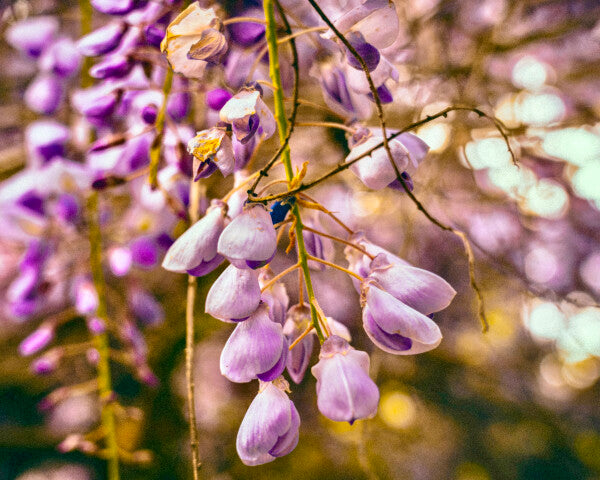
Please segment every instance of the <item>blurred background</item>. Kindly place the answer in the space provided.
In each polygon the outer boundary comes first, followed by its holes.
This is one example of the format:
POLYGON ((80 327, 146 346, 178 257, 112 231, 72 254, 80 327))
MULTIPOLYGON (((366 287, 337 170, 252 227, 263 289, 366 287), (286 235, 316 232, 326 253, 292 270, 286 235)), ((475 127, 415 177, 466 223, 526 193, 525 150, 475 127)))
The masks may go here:
MULTIPOLYGON (((316 292, 325 313, 349 326, 355 347, 371 354, 371 375, 381 389, 378 416, 351 426, 326 420, 315 407, 315 379, 309 374, 290 393, 302 418, 299 446, 289 455, 261 467, 245 467, 235 453, 236 431, 256 391, 256 384, 234 385, 219 374, 219 355, 232 327, 201 313, 205 294, 222 269, 198 280, 196 384, 202 479, 401 479, 420 480, 565 479, 600 480, 600 200, 600 3, 596 0, 397 0, 401 26, 394 62, 400 77, 392 92, 396 101, 385 109, 390 128, 399 128, 453 104, 472 105, 498 117, 506 126, 520 166, 514 166, 503 141, 492 123, 471 113, 454 112, 415 131, 432 149, 414 177, 416 195, 434 216, 465 231, 474 245, 477 277, 483 292, 490 329, 482 334, 461 240, 430 223, 405 196, 394 190, 371 192, 347 171, 310 193, 351 225, 362 228, 373 241, 417 266, 439 274, 459 291, 451 306, 435 316, 445 338, 432 353, 400 358, 377 350, 361 331, 359 299, 347 277, 331 271, 315 273, 316 292)), ((127 276, 108 276, 108 297, 114 317, 144 317, 148 372, 132 373, 118 362, 111 364, 115 389, 123 407, 117 423, 119 443, 139 456, 122 467, 122 479, 190 479, 183 362, 186 277, 160 270, 160 258, 150 262, 135 259, 127 276), (152 296, 153 313, 135 313, 136 295, 152 296)), ((67 436, 88 431, 98 422, 98 398, 89 392, 53 394, 51 408, 46 408, 49 396, 65 385, 88 381, 93 370, 85 356, 66 355, 52 374, 41 376, 32 372, 32 359, 19 355, 19 343, 49 315, 61 315, 60 311, 43 312, 32 320, 19 321, 0 311, 0 479, 39 480, 84 480, 105 478, 105 461, 80 452, 61 453, 56 448, 67 436)), ((6 183, 26 167, 25 127, 38 116, 23 106, 23 95, 36 73, 36 64, 4 42, 0 43, 0 178, 6 183)), ((119 246, 143 237, 157 217, 154 207, 112 190, 101 203, 106 215, 103 231, 107 260, 118 262, 119 246)), ((311 160, 315 175, 340 161, 348 152, 343 132, 300 127, 291 141, 295 161, 311 160)), ((18 18, 41 14, 58 16, 62 32, 78 37, 78 8, 71 2, 20 0, 2 3, 2 33, 18 18)), ((0 237, 0 290, 3 303, 25 249, 23 241, 0 237)), ((48 283, 60 283, 61 269, 86 250, 76 233, 65 231, 48 283)), ((61 320, 55 337, 62 344, 77 344, 90 338, 83 318, 71 313, 69 322, 61 320)), ((231 186, 230 180, 206 184, 207 199, 223 195, 231 186)), ((300 96, 322 103, 319 85, 307 81, 300 96)), ((276 272, 292 264, 290 259, 279 253, 272 265, 276 272)), ((330 121, 336 119, 318 111, 305 114, 308 119, 330 121)), ((228 2, 223 8, 236 11, 253 3, 228 2)), ((67 107, 56 115, 67 123, 73 114, 67 107)), ((200 105, 195 112, 198 130, 205 114, 200 105)), ((291 280, 288 289, 292 305, 297 289, 291 280)), ((341 249, 335 258, 343 264, 341 249)))

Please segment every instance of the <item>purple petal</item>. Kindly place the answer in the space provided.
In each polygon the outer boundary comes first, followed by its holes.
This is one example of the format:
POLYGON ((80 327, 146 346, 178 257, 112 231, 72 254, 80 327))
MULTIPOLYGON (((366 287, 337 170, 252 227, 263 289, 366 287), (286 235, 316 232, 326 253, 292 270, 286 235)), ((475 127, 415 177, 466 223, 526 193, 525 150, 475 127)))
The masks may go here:
POLYGON ((376 414, 379 398, 379 390, 368 374, 369 358, 366 353, 354 350, 345 340, 333 335, 323 343, 319 363, 312 368, 312 372, 317 380, 317 404, 320 412, 328 418, 335 421, 348 421, 351 425, 356 419, 372 417, 376 414))
POLYGON ((267 210, 260 204, 247 209, 235 218, 223 231, 218 243, 218 251, 231 261, 246 264, 246 261, 262 261, 269 260, 273 255, 276 249, 276 233, 267 210))
POLYGON ((220 369, 222 374, 233 382, 244 383, 257 378, 258 374, 267 373, 267 378, 270 370, 275 367, 283 371, 285 365, 285 356, 281 354, 286 343, 282 331, 281 325, 274 322, 269 318, 266 305, 263 305, 245 321, 238 324, 223 349, 220 359, 220 369), (280 361, 284 356, 284 362, 280 361))
POLYGON ((236 449, 243 463, 250 466, 263 464, 275 460, 275 456, 268 453, 272 450, 277 454, 282 455, 291 451, 295 445, 294 437, 297 432, 298 419, 294 418, 297 411, 285 393, 272 383, 267 383, 255 398, 249 408, 240 426, 236 442, 236 449))
POLYGON ((256 311, 259 305, 261 295, 257 272, 247 269, 239 269, 231 264, 223 272, 213 284, 207 295, 206 301, 205 312, 218 319, 225 321, 232 321, 232 319, 242 319, 246 318, 256 311))
POLYGON ((193 270, 204 264, 210 263, 210 266, 216 267, 223 259, 215 260, 217 256, 217 246, 218 240, 225 226, 224 206, 219 202, 214 202, 208 210, 205 216, 191 227, 178 238, 169 249, 166 254, 162 264, 163 268, 171 271, 180 272, 185 272, 189 270, 193 270))
POLYGON ((288 342, 284 336, 284 341, 283 346, 280 357, 276 364, 272 368, 265 372, 256 375, 258 379, 265 382, 274 380, 282 374, 285 369, 288 355, 287 356, 289 346, 288 342))
POLYGON ((431 319, 398 300, 390 294, 374 286, 369 285, 366 295, 366 302, 370 312, 375 322, 387 333, 397 333, 422 343, 429 344, 437 344, 441 338, 441 333, 438 326, 431 319))
POLYGON ((24 97, 25 102, 30 109, 41 114, 49 115, 55 112, 60 105, 63 95, 63 85, 54 75, 48 74, 41 74, 32 81, 25 92, 24 97))
POLYGON ((112 22, 100 28, 81 38, 77 43, 77 47, 80 53, 86 56, 97 56, 109 53, 118 47, 121 40, 124 34, 127 30, 127 24, 123 22, 112 22))
POLYGON ((291 424, 289 429, 284 435, 280 436, 274 446, 268 453, 274 457, 280 457, 289 454, 297 445, 299 438, 299 434, 300 418, 297 410, 294 404, 290 400, 291 418, 291 424))
POLYGON ((51 42, 59 28, 59 23, 56 17, 48 16, 34 16, 18 22, 8 28, 5 35, 7 42, 15 48, 33 57, 38 57, 42 52, 51 42))
POLYGON ((448 306, 457 292, 444 279, 429 271, 407 265, 393 264, 378 268, 374 268, 369 275, 379 286, 400 301, 425 315, 440 311, 448 306))

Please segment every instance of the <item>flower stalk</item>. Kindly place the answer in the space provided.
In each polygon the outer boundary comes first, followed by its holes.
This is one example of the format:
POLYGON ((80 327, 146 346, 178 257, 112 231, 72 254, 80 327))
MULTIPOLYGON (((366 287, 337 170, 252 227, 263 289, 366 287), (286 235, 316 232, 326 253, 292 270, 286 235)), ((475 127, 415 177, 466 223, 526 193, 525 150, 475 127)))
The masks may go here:
MULTIPOLYGON (((106 455, 108 462, 108 480, 119 480, 119 450, 117 442, 113 392, 111 381, 109 340, 107 332, 105 332, 94 336, 94 345, 99 355, 97 368, 98 378, 98 387, 101 404, 101 422, 105 437, 106 449, 106 455)), ((87 201, 89 237, 90 247, 90 263, 94 286, 98 296, 98 306, 96 315, 106 322, 107 318, 107 312, 105 294, 105 281, 102 266, 102 242, 101 233, 98 221, 98 192, 92 192, 87 201)))
MULTIPOLYGON (((269 73, 271 81, 278 89, 273 90, 275 118, 277 123, 279 136, 281 144, 285 146, 281 152, 281 157, 289 184, 287 189, 291 189, 291 182, 294 177, 290 155, 288 131, 288 123, 285 115, 282 83, 280 75, 276 29, 276 23, 274 13, 274 0, 264 0, 263 5, 266 21, 266 37, 269 55, 269 73)), ((303 225, 298 207, 295 203, 291 210, 296 220, 294 224, 295 228, 299 263, 302 270, 311 312, 311 319, 321 343, 325 338, 324 334, 319 323, 317 311, 315 305, 316 301, 308 265, 308 256, 302 235, 303 225)))

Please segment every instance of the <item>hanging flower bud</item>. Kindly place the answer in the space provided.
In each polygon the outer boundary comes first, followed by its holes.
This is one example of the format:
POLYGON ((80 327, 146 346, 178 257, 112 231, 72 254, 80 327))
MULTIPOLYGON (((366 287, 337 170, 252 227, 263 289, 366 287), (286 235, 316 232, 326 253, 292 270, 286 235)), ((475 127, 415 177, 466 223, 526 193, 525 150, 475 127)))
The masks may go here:
MULTIPOLYGON (((384 188, 396 180, 396 174, 385 149, 382 147, 352 164, 350 170, 368 187, 375 190, 384 188)), ((413 172, 424 158, 429 148, 422 140, 410 133, 404 133, 388 142, 393 159, 399 172, 409 171, 413 172)), ((351 151, 346 159, 347 163, 361 156, 382 142, 383 138, 380 131, 374 132, 370 131, 355 144, 351 146, 351 151)))
POLYGON ((168 27, 164 38, 161 44, 161 51, 165 52, 174 71, 190 78, 202 78, 207 63, 218 63, 221 57, 227 51, 227 44, 225 38, 221 32, 222 25, 213 8, 204 9, 199 6, 198 2, 194 2, 174 19, 168 27))
POLYGON ((98 294, 91 280, 85 277, 77 278, 74 283, 73 290, 74 302, 76 310, 83 315, 93 314, 97 309, 99 304, 98 294))
POLYGON ((456 294, 455 290, 442 278, 431 272, 405 264, 394 264, 390 262, 385 254, 381 253, 371 262, 368 279, 375 281, 378 286, 408 306, 426 315, 442 310, 448 306, 456 294))
POLYGON ((261 92, 254 88, 244 88, 231 98, 223 107, 220 112, 220 119, 224 122, 232 124, 233 133, 238 140, 243 143, 248 142, 256 133, 260 139, 265 139, 270 137, 276 132, 276 123, 273 115, 264 102, 261 97, 261 92))
POLYGON ((246 269, 240 269, 231 264, 223 272, 212 285, 207 295, 205 309, 207 313, 220 320, 228 322, 238 322, 247 319, 259 306, 261 293, 258 281, 258 273, 252 270, 246 269))
POLYGON ((276 238, 276 233, 269 214, 263 205, 257 204, 246 209, 232 221, 224 230, 218 241, 218 252, 225 257, 234 265, 239 268, 259 268, 269 263, 275 254, 277 245, 276 238))
POLYGON ((263 303, 258 308, 248 319, 238 324, 224 347, 220 359, 220 372, 231 381, 239 383, 245 383, 257 378, 266 381, 270 381, 278 377, 284 370, 287 357, 287 342, 283 336, 281 324, 273 322, 268 314, 268 306, 263 303))
POLYGON ((102 120, 112 114, 116 107, 118 102, 118 96, 117 92, 107 90, 103 84, 96 87, 91 87, 87 89, 75 91, 72 97, 72 103, 74 107, 80 114, 85 116, 90 120, 102 120))
MULTIPOLYGON (((359 32, 368 43, 379 49, 390 46, 397 38, 399 31, 399 21, 394 2, 387 0, 368 0, 370 1, 352 2, 351 7, 339 10, 339 15, 332 16, 331 19, 338 30, 346 36, 353 32, 359 32)), ((323 36, 327 38, 335 38, 334 32, 330 31, 323 36)))
POLYGON ((117 79, 126 76, 131 70, 134 64, 132 60, 126 56, 122 55, 112 55, 107 57, 102 61, 90 68, 89 73, 92 78, 99 79, 107 79, 112 78, 117 79))
POLYGON ((379 392, 377 386, 369 376, 369 357, 367 353, 355 350, 343 338, 332 335, 322 344, 318 363, 310 369, 317 380, 317 404, 320 412, 329 419, 336 421, 346 421, 352 424, 355 420, 372 417, 376 414, 379 400, 379 392))
MULTIPOLYGON (((313 232, 304 229, 302 233, 307 253, 317 258, 328 261, 332 261, 335 254, 335 248, 331 239, 319 235, 313 232)), ((315 261, 309 260, 308 264, 311 269, 322 271, 327 267, 323 264, 315 261)), ((304 224, 309 227, 314 227, 314 223, 308 219, 307 219, 304 224)))
POLYGON ((209 176, 218 167, 223 176, 227 176, 233 172, 235 165, 235 161, 233 147, 230 135, 224 127, 214 127, 210 129, 197 132, 196 136, 189 141, 187 148, 188 152, 194 156, 194 164, 195 180, 209 176))
POLYGON ((442 335, 438 326, 431 319, 397 299, 389 293, 377 287, 372 281, 369 280, 363 284, 363 297, 365 305, 363 311, 363 326, 367 334, 376 345, 383 350, 390 353, 404 355, 422 353, 436 348, 441 341, 442 335))
POLYGON ((89 56, 99 56, 109 53, 117 48, 123 36, 127 29, 127 23, 118 21, 109 23, 101 28, 97 29, 81 38, 77 43, 77 48, 82 55, 89 56))
MULTIPOLYGON (((288 356, 286 368, 292 380, 297 384, 301 383, 309 363, 313 348, 314 342, 314 335, 308 334, 291 350, 288 351, 288 356)), ((283 328, 283 332, 291 345, 304 333, 311 324, 310 308, 304 304, 299 304, 290 308, 283 328)))
POLYGON ((311 76, 317 78, 320 83, 324 100, 328 107, 343 117, 353 119, 358 119, 362 120, 370 117, 372 112, 372 105, 364 95, 360 95, 348 88, 348 84, 346 76, 343 70, 338 66, 332 63, 315 63, 310 71, 311 76))
POLYGON ((238 454, 243 463, 249 466, 265 464, 289 453, 295 448, 298 442, 300 418, 294 405, 285 392, 289 389, 287 383, 282 377, 272 382, 261 383, 259 392, 251 404, 240 426, 237 437, 236 446, 238 454))
POLYGON ((226 205, 218 200, 213 200, 204 217, 197 222, 175 241, 168 250, 161 266, 168 270, 181 273, 190 272, 197 276, 202 276, 208 274, 220 265, 224 259, 217 251, 218 240, 225 226, 226 205))

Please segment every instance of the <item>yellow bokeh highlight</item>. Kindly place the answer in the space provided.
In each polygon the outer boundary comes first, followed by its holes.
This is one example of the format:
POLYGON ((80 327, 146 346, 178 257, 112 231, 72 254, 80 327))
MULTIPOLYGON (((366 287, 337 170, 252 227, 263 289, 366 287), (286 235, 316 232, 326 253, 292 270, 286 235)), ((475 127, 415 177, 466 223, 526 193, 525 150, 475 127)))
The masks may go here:
POLYGON ((379 416, 384 423, 389 426, 396 429, 406 429, 412 426, 416 419, 416 407, 412 398, 408 395, 398 391, 391 391, 383 394, 380 401, 379 410, 379 416))

